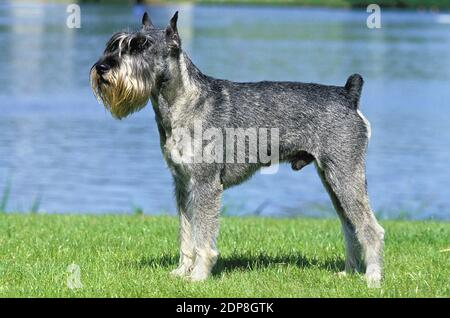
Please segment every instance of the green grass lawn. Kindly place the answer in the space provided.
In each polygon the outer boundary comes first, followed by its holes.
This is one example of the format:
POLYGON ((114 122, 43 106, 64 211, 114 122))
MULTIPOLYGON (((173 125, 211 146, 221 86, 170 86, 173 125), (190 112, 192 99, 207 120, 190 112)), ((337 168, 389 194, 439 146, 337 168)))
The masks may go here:
POLYGON ((212 278, 203 283, 192 283, 170 277, 169 271, 175 267, 178 259, 177 236, 177 219, 173 217, 131 216, 39 215, 0 214, 0 297, 248 297, 437 297, 450 297, 450 252, 444 251, 450 247, 450 222, 439 222, 387 221, 382 223, 386 231, 385 274, 381 289, 368 289, 361 275, 340 277, 336 274, 343 269, 344 260, 343 240, 337 220, 246 218, 223 217, 219 245, 221 256, 212 278), (67 288, 68 266, 73 263, 80 267, 82 289, 71 289, 67 288))

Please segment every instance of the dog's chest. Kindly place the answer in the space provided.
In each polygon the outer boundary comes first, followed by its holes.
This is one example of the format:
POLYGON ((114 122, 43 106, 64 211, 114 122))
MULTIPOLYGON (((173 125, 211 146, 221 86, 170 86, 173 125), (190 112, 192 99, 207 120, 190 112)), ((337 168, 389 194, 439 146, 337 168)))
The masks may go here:
POLYGON ((174 176, 185 178, 189 177, 190 173, 190 164, 194 162, 194 154, 190 136, 191 136, 189 130, 185 128, 181 129, 174 128, 167 132, 165 141, 162 147, 163 156, 169 168, 174 176))

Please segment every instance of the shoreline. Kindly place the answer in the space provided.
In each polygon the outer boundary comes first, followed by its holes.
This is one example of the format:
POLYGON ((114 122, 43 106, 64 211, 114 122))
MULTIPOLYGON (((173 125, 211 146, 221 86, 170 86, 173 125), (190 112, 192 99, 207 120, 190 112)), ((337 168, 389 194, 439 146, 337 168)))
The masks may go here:
MULTIPOLYGON (((21 0, 13 4, 41 4, 50 3, 69 4, 73 3, 86 4, 117 5, 181 5, 185 4, 200 5, 229 6, 267 7, 287 7, 324 8, 335 9, 339 8, 344 9, 364 9, 375 1, 357 0, 262 0, 130 0, 126 1, 120 0, 44 0, 40 1, 26 0, 21 0)), ((400 0, 380 0, 376 2, 382 9, 409 10, 431 12, 450 11, 450 1, 444 0, 430 0, 427 4, 423 4, 418 1, 411 1, 407 2, 400 0)))
MULTIPOLYGON (((189 1, 183 0, 144 0, 142 1, 129 1, 128 4, 157 5, 165 5, 188 4, 206 5, 229 6, 244 6, 279 7, 298 7, 321 8, 337 8, 358 9, 365 8, 374 1, 356 0, 283 0, 279 1, 275 0, 196 0, 189 1)), ((420 1, 411 1, 407 2, 399 0, 380 0, 376 2, 382 9, 414 10, 423 11, 437 11, 450 9, 450 2, 445 0, 432 0, 425 5, 420 3, 420 1)), ((123 4, 123 1, 115 0, 99 0, 95 1, 89 0, 81 0, 80 3, 115 4, 123 4)), ((58 2, 66 2, 64 1, 55 1, 58 2)))

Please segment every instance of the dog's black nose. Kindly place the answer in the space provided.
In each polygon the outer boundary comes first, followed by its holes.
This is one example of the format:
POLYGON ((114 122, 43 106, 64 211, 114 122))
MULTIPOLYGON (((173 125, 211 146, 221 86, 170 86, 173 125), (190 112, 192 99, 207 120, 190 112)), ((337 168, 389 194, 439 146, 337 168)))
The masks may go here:
POLYGON ((111 67, 109 65, 102 63, 97 63, 95 67, 98 74, 101 75, 105 74, 108 70, 110 70, 111 67))

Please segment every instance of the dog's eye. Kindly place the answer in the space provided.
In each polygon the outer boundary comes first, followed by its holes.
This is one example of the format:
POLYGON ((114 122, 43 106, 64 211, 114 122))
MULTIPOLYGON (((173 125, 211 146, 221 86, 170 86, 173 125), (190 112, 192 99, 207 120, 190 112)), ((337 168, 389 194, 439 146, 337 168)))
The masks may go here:
POLYGON ((135 53, 140 52, 148 48, 151 44, 151 40, 148 39, 144 37, 138 37, 133 39, 132 39, 130 43, 130 53, 135 53))

